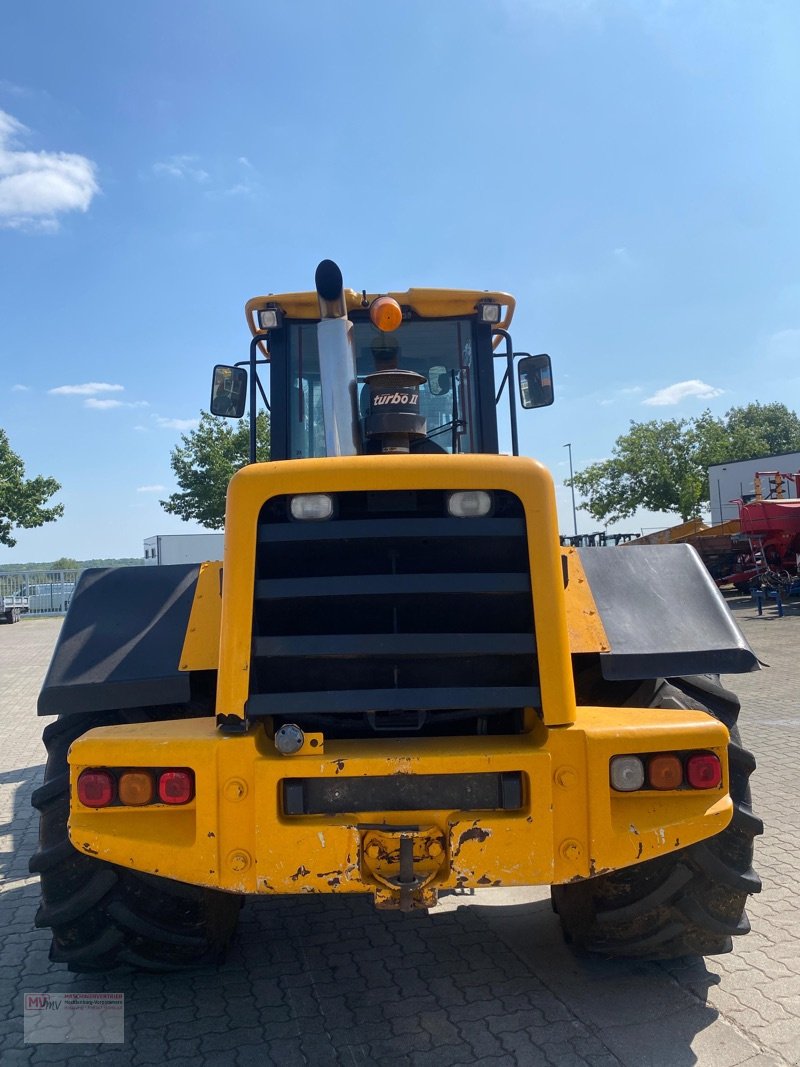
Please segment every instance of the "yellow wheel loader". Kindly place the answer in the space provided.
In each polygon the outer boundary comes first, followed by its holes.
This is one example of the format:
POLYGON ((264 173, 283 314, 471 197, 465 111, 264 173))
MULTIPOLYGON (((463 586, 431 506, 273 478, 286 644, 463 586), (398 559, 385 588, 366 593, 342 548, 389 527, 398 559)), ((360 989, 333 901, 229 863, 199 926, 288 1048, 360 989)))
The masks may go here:
POLYGON ((754 838, 763 828, 750 809, 748 779, 755 761, 738 743, 736 698, 719 685, 719 674, 755 670, 758 664, 693 548, 672 544, 630 550, 560 548, 553 480, 542 464, 517 454, 517 411, 553 403, 550 357, 514 353, 508 330, 515 300, 504 292, 417 289, 380 295, 346 289, 337 265, 327 259, 317 267, 315 291, 254 298, 245 306, 252 336, 248 361, 214 368, 211 412, 239 418, 249 406, 251 461, 229 483, 223 563, 86 571, 77 587, 39 700, 39 714, 59 716, 43 733, 49 761, 34 803, 41 814, 40 845, 31 863, 43 886, 37 925, 52 928, 52 958, 76 970, 103 970, 122 965, 165 971, 221 958, 246 895, 369 893, 380 908, 433 908, 440 893, 486 887, 549 885, 566 937, 578 947, 610 955, 656 958, 725 952, 748 927, 744 903, 761 885, 751 866, 754 838), (271 462, 256 462, 256 421, 269 367, 271 462), (512 456, 499 453, 497 411, 510 419, 512 456), (504 373, 496 393, 495 361, 504 373))

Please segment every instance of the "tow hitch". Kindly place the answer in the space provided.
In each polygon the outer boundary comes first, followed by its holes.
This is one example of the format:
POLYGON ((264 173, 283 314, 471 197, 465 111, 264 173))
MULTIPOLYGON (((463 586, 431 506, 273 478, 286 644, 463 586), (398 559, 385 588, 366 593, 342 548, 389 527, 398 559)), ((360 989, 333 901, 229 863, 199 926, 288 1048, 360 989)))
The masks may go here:
POLYGON ((375 885, 375 905, 382 909, 398 909, 405 912, 433 907, 437 904, 438 893, 433 882, 446 865, 447 859, 446 839, 444 833, 436 826, 422 827, 414 826, 390 828, 384 825, 358 827, 361 832, 361 865, 364 878, 375 885))

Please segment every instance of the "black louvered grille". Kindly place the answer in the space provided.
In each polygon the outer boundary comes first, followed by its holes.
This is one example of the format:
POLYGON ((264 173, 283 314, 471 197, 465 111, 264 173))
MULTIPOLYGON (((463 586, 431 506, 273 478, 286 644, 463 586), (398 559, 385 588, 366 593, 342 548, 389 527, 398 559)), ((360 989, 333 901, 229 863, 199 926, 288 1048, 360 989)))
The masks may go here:
POLYGON ((289 496, 272 498, 259 516, 249 716, 270 715, 317 723, 323 716, 371 715, 373 729, 417 730, 425 723, 496 714, 539 704, 531 592, 524 514, 519 498, 505 491, 493 491, 493 512, 485 518, 456 518, 448 515, 444 490, 337 493, 334 517, 321 523, 289 519, 289 496))

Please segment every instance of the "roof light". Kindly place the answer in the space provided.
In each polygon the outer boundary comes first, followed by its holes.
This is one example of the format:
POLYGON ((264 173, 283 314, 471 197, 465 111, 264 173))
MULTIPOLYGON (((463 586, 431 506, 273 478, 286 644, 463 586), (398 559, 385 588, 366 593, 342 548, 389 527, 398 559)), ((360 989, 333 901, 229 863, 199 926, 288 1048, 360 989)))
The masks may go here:
POLYGON ((659 790, 671 790, 679 788, 683 781, 683 769, 681 761, 678 756, 671 754, 654 755, 648 762, 647 767, 648 784, 651 788, 659 790))
POLYGON ((719 786, 722 779, 722 771, 720 762, 717 756, 710 753, 691 755, 686 763, 686 774, 689 784, 695 789, 711 789, 719 786))
POLYGON ((391 332, 398 328, 402 322, 402 310, 398 302, 389 296, 382 296, 374 300, 370 308, 370 318, 373 324, 384 332, 391 332))
POLYGON ((107 806, 113 802, 116 793, 114 777, 106 771, 83 771, 78 779, 77 788, 78 797, 81 803, 87 807, 96 808, 107 806))
POLYGON ((614 756, 610 762, 610 780, 612 788, 618 791, 626 792, 638 790, 643 786, 645 779, 644 764, 638 756, 614 756))
POLYGON ((130 806, 146 805, 152 802, 154 798, 154 784, 151 774, 145 771, 127 771, 120 776, 118 786, 120 803, 130 806))
POLYGON ((258 317, 260 328, 263 330, 276 329, 280 327, 281 321, 281 313, 279 309, 275 308, 266 308, 258 311, 258 317))
POLYGON ((327 494, 304 494, 293 496, 290 501, 290 513, 294 519, 304 521, 322 521, 331 518, 333 511, 333 498, 327 494))
POLYGON ((486 302, 479 305, 478 312, 479 321, 484 323, 495 324, 499 323, 500 319, 501 308, 499 304, 486 302))
POLYGON ((193 775, 191 771, 185 770, 174 770, 161 773, 158 782, 158 793, 160 801, 166 804, 177 805, 188 803, 192 799, 194 791, 193 775))
POLYGON ((489 492, 476 490, 452 492, 447 499, 447 510, 452 517, 467 518, 484 517, 490 513, 492 506, 492 496, 489 492))

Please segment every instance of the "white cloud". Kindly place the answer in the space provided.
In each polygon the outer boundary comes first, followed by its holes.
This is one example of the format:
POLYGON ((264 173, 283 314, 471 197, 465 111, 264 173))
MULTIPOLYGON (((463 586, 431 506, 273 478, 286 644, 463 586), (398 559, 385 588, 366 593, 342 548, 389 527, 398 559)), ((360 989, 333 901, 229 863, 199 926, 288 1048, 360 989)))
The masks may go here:
POLYGON ((766 353, 771 359, 786 360, 796 360, 800 354, 800 329, 792 328, 776 332, 767 339, 766 353))
POLYGON ((244 196, 251 195, 257 187, 248 182, 239 182, 214 194, 220 197, 244 196))
POLYGON ((630 398, 644 391, 641 386, 632 386, 630 387, 624 387, 614 390, 610 396, 603 398, 599 401, 600 406, 610 406, 615 404, 619 401, 626 401, 630 398))
POLYGON ((119 392, 124 390, 124 386, 118 384, 114 384, 99 382, 90 382, 86 383, 73 385, 65 385, 53 388, 47 391, 53 395, 68 395, 91 396, 101 393, 114 392, 119 392))
POLYGON ((17 392, 25 392, 29 391, 29 387, 23 384, 16 384, 12 387, 12 391, 17 392))
POLYGON ((158 175, 164 175, 175 178, 188 179, 201 183, 208 181, 209 177, 208 172, 196 165, 198 161, 196 156, 188 155, 174 155, 165 161, 155 163, 152 168, 153 172, 158 175))
POLYGON ((205 169, 197 155, 174 155, 165 160, 154 163, 150 171, 157 176, 197 183, 204 186, 204 196, 215 200, 231 197, 251 196, 259 193, 262 187, 257 180, 257 173, 247 156, 237 156, 234 167, 232 161, 216 161, 211 171, 205 169))
POLYGON ((651 396, 643 400, 642 404, 650 406, 666 406, 675 405, 688 398, 710 399, 720 395, 725 391, 709 385, 697 379, 675 383, 659 390, 651 396))
POLYGON ((28 131, 26 127, 7 112, 0 110, 0 227, 54 231, 58 229, 59 217, 64 212, 78 210, 86 213, 93 198, 100 190, 96 177, 96 167, 92 161, 80 154, 61 152, 34 152, 21 150, 17 144, 28 131))
POLYGON ((199 423, 199 419, 195 418, 186 419, 174 418, 170 418, 154 415, 153 418, 159 427, 180 430, 188 430, 196 428, 199 423))
POLYGON ((146 485, 137 487, 137 493, 159 493, 165 491, 166 487, 163 485, 156 484, 152 485, 146 485))
POLYGON ((128 402, 115 399, 100 399, 93 397, 89 397, 84 400, 84 407, 97 410, 106 410, 120 408, 135 408, 148 407, 149 403, 145 401, 128 402))

